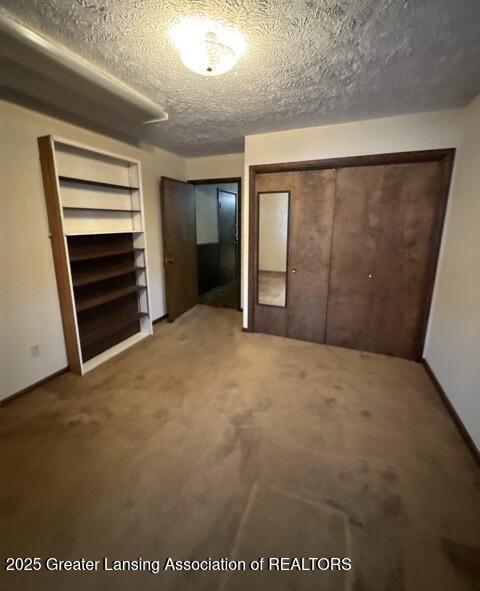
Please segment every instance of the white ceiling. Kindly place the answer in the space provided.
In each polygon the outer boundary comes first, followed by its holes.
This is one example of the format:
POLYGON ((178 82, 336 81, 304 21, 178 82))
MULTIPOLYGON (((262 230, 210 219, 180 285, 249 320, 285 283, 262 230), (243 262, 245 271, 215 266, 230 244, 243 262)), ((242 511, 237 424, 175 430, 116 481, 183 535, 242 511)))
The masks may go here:
MULTIPOLYGON (((225 0, 221 1, 179 0, 0 0, 0 6, 23 23, 59 42, 165 107, 171 120, 138 132, 140 138, 180 154, 192 156, 243 151, 244 135, 270 131, 462 106, 480 93, 480 0, 225 0), (186 70, 168 37, 168 29, 179 17, 196 15, 218 19, 241 30, 247 38, 250 51, 232 71, 220 77, 203 77, 186 70)), ((122 119, 120 115, 110 126, 122 130, 122 119)))

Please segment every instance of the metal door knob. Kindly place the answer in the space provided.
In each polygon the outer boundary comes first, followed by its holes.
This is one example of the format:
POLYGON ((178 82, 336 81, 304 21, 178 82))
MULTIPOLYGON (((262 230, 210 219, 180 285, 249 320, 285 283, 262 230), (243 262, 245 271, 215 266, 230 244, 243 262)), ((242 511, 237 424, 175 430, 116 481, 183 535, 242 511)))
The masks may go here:
POLYGON ((374 274, 369 273, 371 274, 368 274, 368 278, 371 279, 372 279, 373 275, 374 274))
POLYGON ((296 269, 294 268, 292 268, 291 271, 292 273, 296 273, 296 269))
POLYGON ((167 258, 165 258, 165 262, 166 264, 170 263, 174 263, 174 258, 165 257, 167 258))

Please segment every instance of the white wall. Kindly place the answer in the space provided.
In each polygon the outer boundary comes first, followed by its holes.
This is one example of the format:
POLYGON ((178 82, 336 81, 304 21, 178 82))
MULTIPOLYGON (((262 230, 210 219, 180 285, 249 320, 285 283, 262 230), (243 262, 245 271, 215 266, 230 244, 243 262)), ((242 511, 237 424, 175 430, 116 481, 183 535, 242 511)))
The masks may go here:
POLYGON ((43 135, 58 135, 139 159, 142 165, 147 242, 149 251, 149 270, 153 318, 159 317, 165 313, 159 198, 159 183, 161 175, 186 179, 186 163, 184 158, 155 148, 140 149, 4 101, 0 101, 0 147, 1 219, 0 238, 1 242, 0 329, 0 400, 67 366, 52 254, 48 235, 48 226, 36 138, 43 135), (40 356, 32 360, 29 347, 36 344, 40 345, 40 356))
POLYGON ((464 137, 456 156, 455 173, 452 184, 443 242, 425 350, 425 357, 438 379, 478 448, 480 448, 480 96, 465 110, 464 137))

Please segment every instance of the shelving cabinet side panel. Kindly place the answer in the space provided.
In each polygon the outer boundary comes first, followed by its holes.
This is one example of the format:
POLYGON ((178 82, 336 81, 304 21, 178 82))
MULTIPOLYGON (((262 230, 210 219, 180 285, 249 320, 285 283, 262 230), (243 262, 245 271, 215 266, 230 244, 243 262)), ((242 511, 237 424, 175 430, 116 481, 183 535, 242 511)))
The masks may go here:
POLYGON ((63 227, 63 223, 52 138, 48 135, 38 138, 39 152, 51 238, 54 265, 62 319, 68 361, 70 368, 74 373, 82 374, 83 370, 76 323, 76 318, 70 272, 70 267, 63 227))

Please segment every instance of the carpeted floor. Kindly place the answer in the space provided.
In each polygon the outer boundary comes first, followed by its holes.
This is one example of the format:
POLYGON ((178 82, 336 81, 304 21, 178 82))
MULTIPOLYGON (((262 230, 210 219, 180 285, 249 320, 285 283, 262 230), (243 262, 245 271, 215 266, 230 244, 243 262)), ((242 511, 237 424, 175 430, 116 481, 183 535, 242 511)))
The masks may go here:
POLYGON ((1 555, 8 556, 77 559, 176 559, 287 557, 350 557, 353 569, 342 572, 305 571, 220 573, 164 572, 48 572, 22 573, 0 572, 1 590, 179 590, 239 590, 470 591, 479 587, 480 499, 479 471, 421 365, 399 359, 241 332, 239 312, 200 305, 172 324, 160 323, 152 337, 81 378, 67 373, 0 410, 0 481, 1 555))

